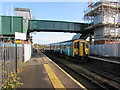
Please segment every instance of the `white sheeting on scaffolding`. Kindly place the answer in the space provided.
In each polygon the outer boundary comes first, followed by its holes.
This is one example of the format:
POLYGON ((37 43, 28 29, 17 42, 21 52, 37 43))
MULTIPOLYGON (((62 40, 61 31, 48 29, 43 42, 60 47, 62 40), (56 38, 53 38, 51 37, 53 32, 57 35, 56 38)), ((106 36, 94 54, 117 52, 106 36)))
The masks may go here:
POLYGON ((120 22, 119 19, 119 15, 114 13, 113 11, 108 11, 110 12, 106 12, 105 14, 102 13, 95 16, 94 17, 93 19, 94 25, 102 22, 103 23, 112 23, 112 24, 120 22))
POLYGON ((94 31, 94 35, 95 39, 101 39, 106 36, 120 36, 120 28, 109 27, 105 26, 105 27, 96 28, 94 31))

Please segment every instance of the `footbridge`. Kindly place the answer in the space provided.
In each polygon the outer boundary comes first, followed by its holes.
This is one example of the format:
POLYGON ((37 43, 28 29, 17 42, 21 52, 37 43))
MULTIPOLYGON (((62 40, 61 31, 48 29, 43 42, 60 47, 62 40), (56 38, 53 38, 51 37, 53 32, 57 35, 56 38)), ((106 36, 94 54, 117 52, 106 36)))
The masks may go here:
POLYGON ((83 38, 87 36, 85 35, 87 35, 91 32, 89 32, 84 29, 90 25, 86 23, 72 22, 63 21, 43 20, 38 20, 24 19, 23 17, 15 16, 0 16, 1 21, 0 30, 0 34, 1 38, 3 36, 13 36, 14 38, 15 32, 27 33, 25 34, 29 35, 29 33, 34 32, 64 32, 77 33, 81 33, 83 38))
POLYGON ((72 22, 60 21, 46 20, 29 20, 29 25, 28 30, 29 34, 31 32, 37 31, 38 32, 44 31, 45 32, 64 32, 79 33, 85 33, 85 28, 88 27, 89 24, 84 23, 72 22))

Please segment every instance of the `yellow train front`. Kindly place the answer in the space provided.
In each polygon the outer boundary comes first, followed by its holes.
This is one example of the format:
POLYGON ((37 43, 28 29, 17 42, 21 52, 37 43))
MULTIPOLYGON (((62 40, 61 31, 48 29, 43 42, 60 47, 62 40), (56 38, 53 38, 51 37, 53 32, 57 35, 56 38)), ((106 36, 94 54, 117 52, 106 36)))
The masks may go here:
POLYGON ((84 63, 87 59, 90 53, 90 46, 89 42, 85 40, 79 40, 81 39, 77 40, 74 40, 73 43, 73 47, 74 45, 73 50, 73 59, 77 61, 83 62, 84 60, 84 63))
POLYGON ((58 54, 62 55, 66 57, 72 58, 72 60, 79 61, 81 62, 82 60, 82 62, 87 60, 87 58, 89 55, 90 46, 88 41, 80 39, 76 40, 72 40, 56 43, 55 43, 48 45, 47 45, 46 49, 47 47, 47 51, 50 51, 56 54, 58 54))

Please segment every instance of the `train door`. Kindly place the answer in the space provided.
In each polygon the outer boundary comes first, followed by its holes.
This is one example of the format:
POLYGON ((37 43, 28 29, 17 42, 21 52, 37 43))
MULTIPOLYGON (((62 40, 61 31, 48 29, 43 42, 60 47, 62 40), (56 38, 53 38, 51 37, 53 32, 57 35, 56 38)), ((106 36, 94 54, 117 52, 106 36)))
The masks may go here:
POLYGON ((79 49, 78 47, 79 51, 78 49, 79 53, 79 56, 85 56, 85 42, 79 42, 79 49))
POLYGON ((75 56, 79 56, 79 48, 78 50, 79 46, 79 42, 74 42, 74 54, 75 56))

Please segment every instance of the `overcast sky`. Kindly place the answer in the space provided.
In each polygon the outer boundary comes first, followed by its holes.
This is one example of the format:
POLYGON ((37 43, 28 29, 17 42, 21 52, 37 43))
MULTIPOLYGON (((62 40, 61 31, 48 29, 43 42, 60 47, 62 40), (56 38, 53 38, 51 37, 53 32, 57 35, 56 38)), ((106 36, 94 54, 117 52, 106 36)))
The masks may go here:
MULTIPOLYGON (((84 9, 87 8, 87 2, 11 2, 13 3, 7 2, 3 2, 1 3, 0 4, 0 8, 2 8, 0 12, 1 12, 0 14, 5 15, 13 15, 14 11, 13 13, 14 8, 18 7, 19 8, 30 8, 32 13, 32 17, 33 15, 36 19, 49 20, 54 20, 67 21, 84 22, 83 17, 84 13, 84 9)), ((35 35, 35 33, 32 33, 33 37, 33 42, 35 43, 44 44, 53 43, 57 42, 64 41, 72 39, 73 35, 75 35, 75 33, 57 33, 39 32, 38 34, 38 31, 35 35)))

